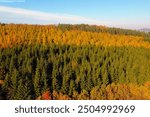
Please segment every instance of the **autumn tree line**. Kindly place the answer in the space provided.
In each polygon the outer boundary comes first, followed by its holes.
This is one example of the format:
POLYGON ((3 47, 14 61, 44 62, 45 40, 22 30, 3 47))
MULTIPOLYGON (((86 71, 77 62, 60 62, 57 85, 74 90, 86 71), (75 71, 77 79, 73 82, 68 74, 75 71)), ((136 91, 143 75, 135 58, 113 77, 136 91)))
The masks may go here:
POLYGON ((149 33, 113 28, 109 28, 102 26, 76 25, 69 25, 59 24, 58 26, 52 25, 31 25, 1 24, 0 27, 0 99, 15 99, 19 100, 36 99, 73 99, 77 100, 86 99, 92 99, 96 100, 103 99, 150 99, 150 51, 149 33))

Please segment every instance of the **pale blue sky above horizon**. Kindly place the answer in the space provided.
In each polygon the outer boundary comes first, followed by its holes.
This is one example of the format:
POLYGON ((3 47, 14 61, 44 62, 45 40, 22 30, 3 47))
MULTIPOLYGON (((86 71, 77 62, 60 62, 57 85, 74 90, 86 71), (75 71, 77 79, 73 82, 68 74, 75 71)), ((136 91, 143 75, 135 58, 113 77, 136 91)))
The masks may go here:
POLYGON ((142 28, 150 28, 150 17, 149 13, 150 9, 150 0, 0 0, 0 22, 11 23, 20 23, 41 24, 55 24, 60 23, 81 24, 79 23, 91 24, 104 25, 114 27, 129 28, 133 29, 142 28))

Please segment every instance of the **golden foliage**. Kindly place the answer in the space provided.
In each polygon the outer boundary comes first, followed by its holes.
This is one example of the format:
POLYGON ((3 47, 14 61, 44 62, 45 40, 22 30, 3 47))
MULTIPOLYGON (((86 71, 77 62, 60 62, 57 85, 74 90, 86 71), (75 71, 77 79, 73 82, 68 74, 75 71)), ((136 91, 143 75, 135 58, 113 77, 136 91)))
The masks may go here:
POLYGON ((113 83, 107 86, 103 85, 100 88, 99 86, 93 87, 91 91, 89 92, 85 91, 87 90, 82 90, 80 94, 78 92, 74 91, 72 96, 69 97, 68 95, 60 93, 60 92, 53 91, 53 92, 51 95, 49 91, 47 91, 41 96, 36 99, 39 100, 52 100, 50 99, 57 100, 149 100, 150 98, 150 82, 146 82, 145 84, 140 86, 133 84, 115 84, 113 83))
POLYGON ((4 80, 0 80, 0 84, 1 86, 4 82, 4 80))
POLYGON ((144 42, 144 37, 140 36, 120 35, 118 35, 106 33, 100 32, 102 33, 94 32, 89 32, 77 30, 72 30, 63 32, 63 31, 59 29, 58 30, 56 26, 45 26, 25 25, 15 25, 11 24, 13 25, 0 26, 0 47, 2 48, 11 47, 20 44, 29 44, 27 45, 34 44, 42 44, 44 45, 53 43, 57 44, 61 44, 61 45, 65 44, 74 45, 87 45, 106 46, 128 46, 141 47, 150 48, 150 43, 145 41, 144 42))
POLYGON ((150 99, 150 90, 149 86, 145 85, 147 86, 140 86, 133 84, 115 84, 113 83, 107 86, 105 91, 102 92, 103 89, 101 88, 97 89, 99 88, 96 87, 91 90, 90 99, 95 99, 97 100, 101 99, 110 100, 146 100, 150 99))
POLYGON ((55 91, 54 90, 52 94, 53 100, 70 100, 71 98, 67 95, 60 93, 59 93, 55 91))

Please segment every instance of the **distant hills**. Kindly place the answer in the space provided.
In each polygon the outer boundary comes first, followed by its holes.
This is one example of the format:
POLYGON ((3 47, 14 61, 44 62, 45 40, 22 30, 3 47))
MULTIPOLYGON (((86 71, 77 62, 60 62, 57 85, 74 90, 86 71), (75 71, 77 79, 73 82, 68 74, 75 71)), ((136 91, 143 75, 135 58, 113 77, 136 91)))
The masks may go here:
POLYGON ((144 29, 140 29, 139 31, 146 32, 150 32, 150 28, 142 28, 144 29))

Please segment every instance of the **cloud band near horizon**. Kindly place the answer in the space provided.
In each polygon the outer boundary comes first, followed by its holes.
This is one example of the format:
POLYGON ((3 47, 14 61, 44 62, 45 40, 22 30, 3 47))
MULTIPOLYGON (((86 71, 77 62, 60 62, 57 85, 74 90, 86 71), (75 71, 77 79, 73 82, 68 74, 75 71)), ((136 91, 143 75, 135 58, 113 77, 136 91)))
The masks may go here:
POLYGON ((60 24, 58 23, 65 24, 83 24, 96 25, 100 25, 112 27, 126 28, 129 29, 136 29, 149 28, 150 26, 148 22, 143 22, 143 24, 140 20, 138 21, 133 21, 128 19, 125 20, 117 19, 113 21, 111 19, 100 21, 102 20, 97 20, 89 18, 87 18, 80 16, 66 14, 52 13, 43 12, 34 10, 30 10, 21 8, 17 8, 5 6, 0 6, 0 22, 4 23, 8 23, 25 24, 60 24))
POLYGON ((66 14, 51 13, 41 12, 42 11, 29 10, 20 8, 16 8, 4 6, 0 6, 0 15, 1 13, 0 21, 4 21, 6 23, 21 23, 38 24, 56 24, 60 23, 75 24, 83 24, 81 23, 88 24, 99 25, 103 25, 104 23, 98 21, 93 19, 85 18, 81 16, 70 15, 66 14))

